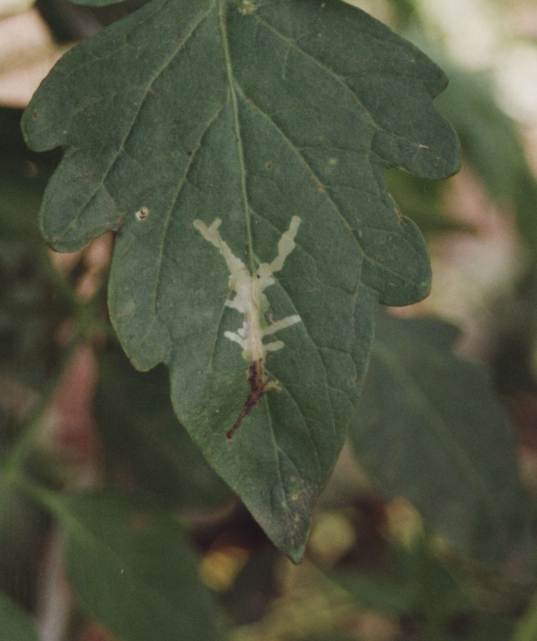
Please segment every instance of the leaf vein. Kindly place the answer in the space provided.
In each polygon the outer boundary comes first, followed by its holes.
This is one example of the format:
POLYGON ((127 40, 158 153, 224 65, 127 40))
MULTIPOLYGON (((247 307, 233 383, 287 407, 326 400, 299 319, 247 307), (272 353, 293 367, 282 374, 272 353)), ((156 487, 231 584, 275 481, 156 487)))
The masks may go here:
POLYGON ((235 91, 235 81, 233 67, 226 22, 226 14, 225 5, 222 0, 218 0, 220 9, 219 14, 219 23, 224 55, 225 64, 233 115, 234 129, 237 144, 237 148, 240 171, 241 189, 241 196, 242 196, 249 255, 250 270, 252 274, 255 272, 255 261, 248 194, 246 174, 247 175, 239 112, 237 97, 235 91))
POLYGON ((153 308, 155 316, 158 316, 158 302, 160 295, 160 291, 162 280, 162 270, 169 236, 168 232, 172 221, 175 208, 199 153, 203 145, 203 141, 224 110, 226 103, 225 101, 215 112, 208 122, 190 156, 183 175, 179 183, 171 205, 166 214, 163 226, 163 230, 160 243, 158 265, 153 298, 153 308))
POLYGON ((66 235, 79 221, 93 201, 101 188, 105 187, 106 181, 118 162, 135 128, 144 106, 153 86, 186 46, 199 27, 203 24, 210 14, 214 7, 214 1, 209 8, 193 25, 179 44, 179 45, 150 78, 142 93, 142 97, 134 114, 134 116, 118 148, 114 154, 111 161, 94 191, 86 202, 80 209, 65 228, 61 234, 66 235))

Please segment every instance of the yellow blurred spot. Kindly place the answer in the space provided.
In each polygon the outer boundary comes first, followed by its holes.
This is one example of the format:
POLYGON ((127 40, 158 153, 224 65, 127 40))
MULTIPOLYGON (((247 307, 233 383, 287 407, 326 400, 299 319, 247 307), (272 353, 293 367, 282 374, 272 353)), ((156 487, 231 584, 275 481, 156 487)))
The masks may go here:
POLYGON ((356 537, 354 529, 349 521, 344 514, 333 512, 335 513, 325 513, 320 515, 313 530, 310 540, 310 548, 317 558, 327 563, 333 564, 352 548, 356 541, 356 537))
POLYGON ((412 546, 415 541, 423 536, 423 525, 421 517, 417 511, 411 503, 405 499, 401 498, 397 498, 388 503, 386 509, 386 516, 388 536, 393 540, 408 548, 412 546))
POLYGON ((203 582, 211 589, 218 592, 224 592, 230 588, 238 574, 246 563, 249 557, 249 552, 239 547, 229 547, 210 551, 206 554, 201 563, 200 574, 203 582))

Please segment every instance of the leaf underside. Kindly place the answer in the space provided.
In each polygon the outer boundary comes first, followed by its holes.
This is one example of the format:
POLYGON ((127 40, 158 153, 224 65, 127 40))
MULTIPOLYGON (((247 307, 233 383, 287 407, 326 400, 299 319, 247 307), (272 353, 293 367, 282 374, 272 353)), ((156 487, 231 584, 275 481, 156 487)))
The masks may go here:
POLYGON ((64 159, 47 188, 41 215, 43 233, 53 247, 61 251, 75 250, 109 229, 118 231, 108 292, 111 317, 125 351, 137 369, 147 370, 164 361, 170 369, 171 394, 176 414, 213 467, 239 495, 275 544, 298 560, 307 538, 312 507, 333 467, 355 408, 367 362, 377 301, 397 306, 417 301, 429 293, 430 269, 422 236, 412 222, 399 215, 384 185, 383 170, 396 166, 421 177, 440 178, 452 174, 458 167, 458 146, 453 132, 433 108, 432 100, 446 85, 445 75, 420 52, 361 11, 334 0, 156 0, 67 53, 38 90, 25 115, 23 126, 29 145, 36 150, 65 147, 64 159), (300 222, 291 250, 267 291, 257 319, 264 328, 282 319, 295 319, 274 337, 280 349, 265 353, 261 370, 254 372, 239 344, 229 338, 248 318, 225 303, 237 295, 223 253, 201 233, 220 218, 219 236, 255 283, 255 270, 275 259, 281 239, 295 216, 300 222), (231 441, 224 435, 243 412, 245 418, 231 441))

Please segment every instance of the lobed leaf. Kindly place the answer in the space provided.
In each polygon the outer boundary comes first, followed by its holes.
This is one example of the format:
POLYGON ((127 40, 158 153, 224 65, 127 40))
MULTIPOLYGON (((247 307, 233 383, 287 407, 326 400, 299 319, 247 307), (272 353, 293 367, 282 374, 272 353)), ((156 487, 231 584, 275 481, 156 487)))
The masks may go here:
POLYGON ((396 166, 421 177, 440 178, 453 174, 459 163, 455 134, 433 108, 432 100, 447 84, 443 73, 414 47, 359 10, 335 0, 155 0, 67 53, 41 86, 24 116, 24 133, 33 150, 65 147, 64 159, 47 188, 41 215, 43 234, 60 251, 76 250, 107 229, 118 231, 109 288, 110 315, 124 348, 134 366, 145 371, 164 361, 169 368, 174 411, 217 472, 236 491, 275 544, 297 560, 301 557, 310 524, 310 512, 334 465, 355 407, 368 359, 377 302, 399 306, 424 298, 430 289, 430 268, 423 240, 415 224, 399 214, 384 185, 383 170, 396 166))

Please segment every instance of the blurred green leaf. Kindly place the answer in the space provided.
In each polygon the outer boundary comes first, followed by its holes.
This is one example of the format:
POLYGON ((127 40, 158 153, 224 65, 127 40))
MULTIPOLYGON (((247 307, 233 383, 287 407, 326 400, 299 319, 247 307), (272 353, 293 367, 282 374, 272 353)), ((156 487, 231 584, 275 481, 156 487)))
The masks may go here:
POLYGON ((124 641, 147 641, 153 639, 160 641, 212 641, 218 638, 215 621, 215 612, 207 590, 200 583, 196 558, 186 543, 182 530, 172 518, 164 514, 138 507, 117 497, 102 495, 59 496, 47 492, 43 499, 59 519, 66 532, 66 559, 67 571, 83 609, 124 641))
POLYGON ((57 153, 38 155, 29 151, 24 142, 20 130, 21 111, 10 109, 0 108, 0 240, 9 240, 13 239, 38 242, 40 237, 37 222, 37 216, 46 183, 56 163, 57 153))
MULTIPOLYGON (((308 635, 307 639, 302 638, 295 640, 297 641, 355 641, 356 637, 343 636, 339 634, 330 633, 323 635, 313 637, 308 635)), ((294 639, 289 641, 295 641, 294 639)))
POLYGON ((0 352, 2 356, 0 374, 27 385, 38 387, 48 376, 55 357, 54 329, 71 309, 70 301, 58 286, 60 278, 52 269, 38 231, 37 214, 46 182, 55 163, 54 156, 37 157, 25 148, 20 131, 20 111, 0 109, 0 282, 4 283, 0 291, 0 352))
POLYGON ((38 641, 37 633, 31 619, 8 598, 4 595, 0 593, 0 630, 1 638, 7 641, 38 641))
POLYGON ((414 577, 409 581, 407 577, 401 577, 363 572, 343 572, 333 576, 357 601, 360 607, 386 613, 399 615, 409 611, 415 606, 418 587, 413 581, 414 577))
POLYGON ((453 544, 483 560, 502 561, 525 536, 529 506, 519 481, 514 440, 501 407, 495 397, 483 368, 457 358, 452 351, 458 332, 452 326, 432 319, 404 320, 381 315, 378 320, 378 329, 368 377, 358 414, 351 432, 351 439, 358 459, 386 496, 405 496, 414 503, 430 525, 453 544))
POLYGON ((445 641, 507 641, 511 636, 514 626, 512 617, 492 613, 484 611, 480 613, 468 613, 466 621, 462 620, 460 624, 461 631, 457 630, 458 625, 453 625, 454 630, 446 635, 445 641))
POLYGON ((418 612, 444 623, 448 618, 469 608, 469 596, 462 591, 460 582, 455 578, 456 572, 434 555, 426 541, 420 539, 410 549, 394 546, 389 548, 386 555, 375 569, 355 568, 345 563, 338 569, 331 573, 332 577, 354 597, 362 608, 370 609, 392 615, 410 614, 418 612))
POLYGON ((414 641, 503 641, 509 638, 513 627, 512 618, 505 614, 513 604, 496 602, 494 606, 484 598, 484 591, 490 589, 490 581, 482 585, 465 564, 456 562, 454 558, 438 554, 428 537, 420 537, 410 548, 391 545, 381 560, 372 567, 365 568, 355 567, 347 560, 328 575, 345 589, 357 600, 357 607, 398 618, 403 630, 413 630, 413 635, 401 637, 414 641))
POLYGON ((398 31, 402 30, 413 23, 413 21, 420 19, 416 0, 388 0, 388 3, 393 13, 394 18, 398 31))
MULTIPOLYGON (((39 569, 41 548, 40 544, 48 525, 48 517, 20 492, 10 491, 5 487, 4 479, 0 477, 0 592, 4 592, 20 603, 28 607, 34 602, 36 584, 35 579, 39 569)), ((0 623, 0 639, 2 627, 0 623)))
POLYGON ((488 191, 497 200, 509 199, 516 192, 515 187, 518 173, 524 168, 528 171, 524 158, 524 154, 516 128, 511 119, 497 106, 492 89, 486 75, 452 70, 450 76, 450 84, 446 92, 439 100, 442 110, 458 130, 466 159, 483 180, 488 191))
POLYGON ((267 612, 275 599, 279 595, 281 590, 277 578, 278 562, 280 558, 278 552, 272 547, 265 545, 250 557, 235 579, 229 591, 222 597, 227 613, 231 615, 236 623, 241 625, 257 621, 267 612))
POLYGON ((55 366, 58 358, 58 345, 55 339, 55 331, 63 319, 67 317, 72 310, 71 302, 60 295, 54 279, 44 264, 47 258, 29 242, 0 241, 0 280, 4 285, 0 290, 0 351, 2 355, 0 366, 0 374, 25 385, 37 388, 43 384, 55 366))
POLYGON ((532 252, 533 256, 537 258, 537 182, 528 164, 519 134, 515 124, 506 113, 499 108, 496 102, 490 80, 483 74, 471 73, 450 69, 450 86, 439 100, 439 107, 456 129, 460 137, 464 159, 482 181, 491 198, 501 207, 516 214, 517 221, 522 240, 532 252))
POLYGON ((426 237, 433 234, 452 232, 471 231, 470 227, 447 216, 443 208, 443 197, 447 183, 440 185, 433 181, 417 178, 402 172, 387 172, 387 181, 390 191, 402 212, 416 222, 426 237))
POLYGON ((517 625, 511 641, 537 641, 537 593, 533 598, 526 612, 517 625))
POLYGON ((109 480, 125 478, 138 489, 150 493, 154 499, 167 503, 174 503, 181 509, 211 509, 234 496, 228 487, 206 463, 201 453, 188 434, 178 423, 171 406, 168 389, 168 378, 162 367, 145 374, 137 372, 118 348, 112 348, 102 354, 100 365, 100 378, 95 401, 95 408, 99 431, 105 447, 105 455, 109 480))

